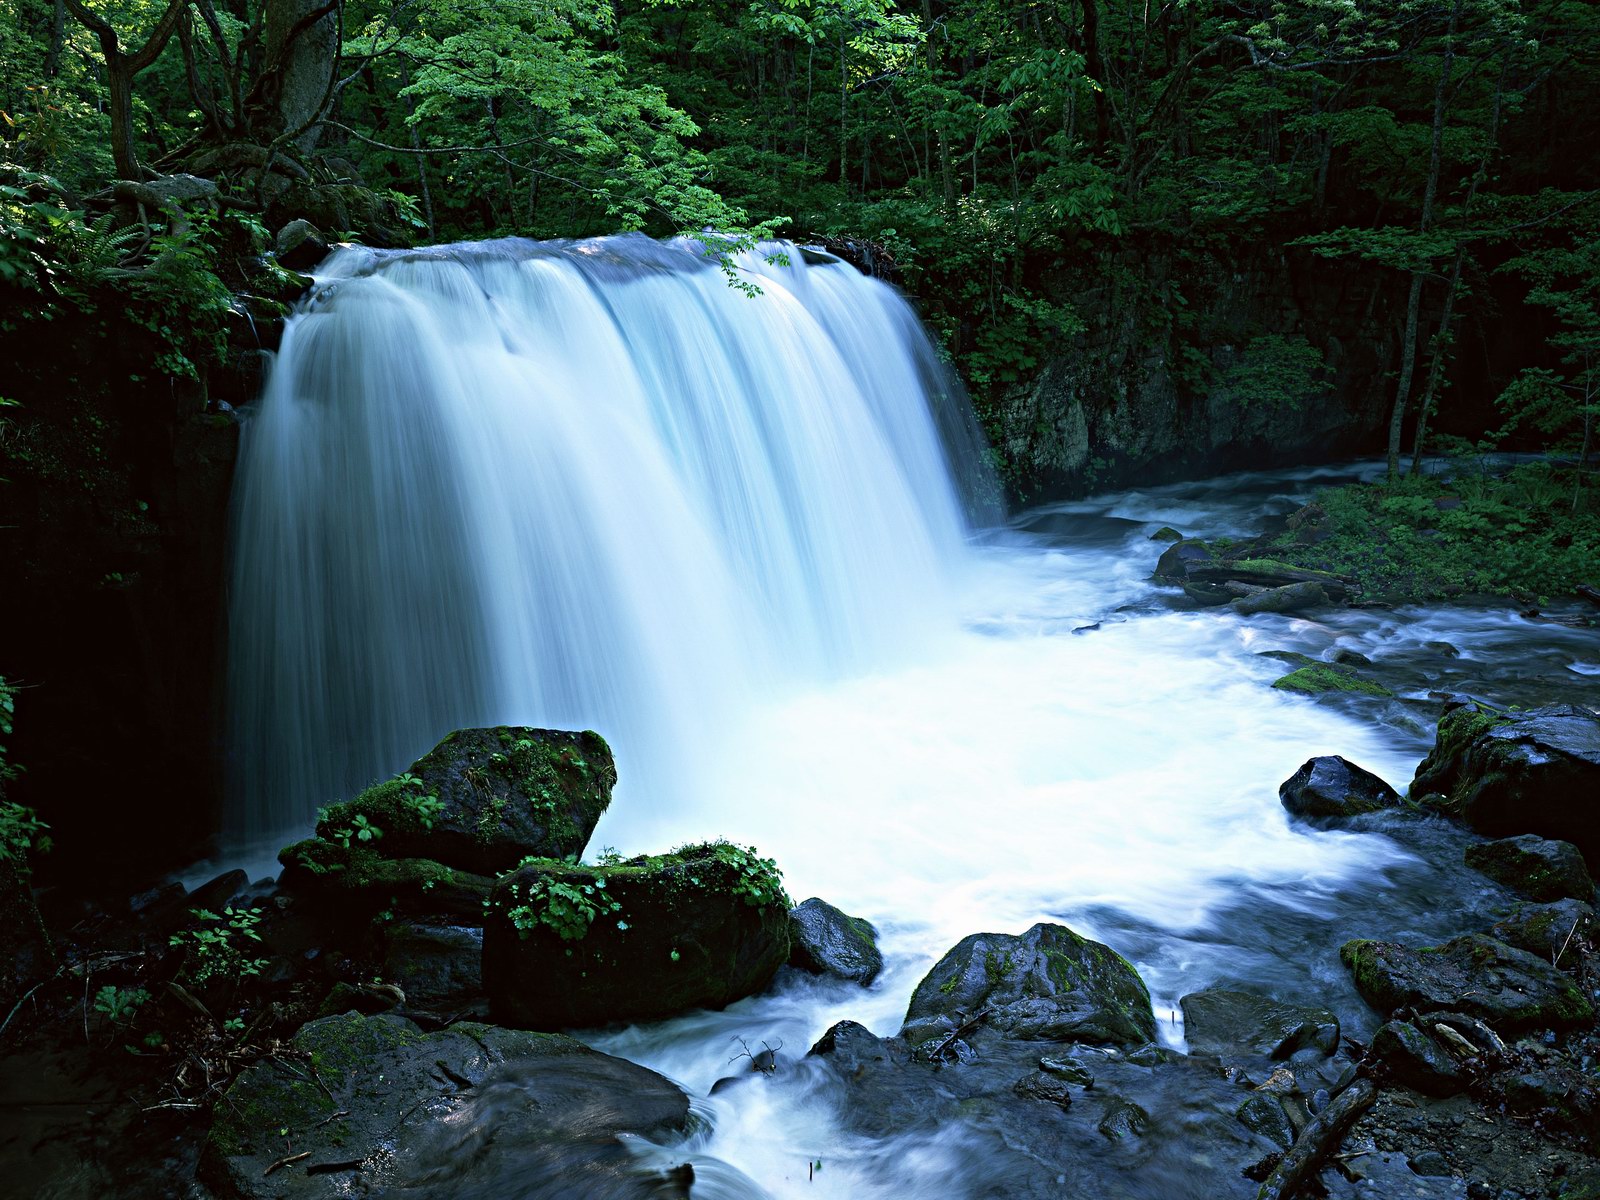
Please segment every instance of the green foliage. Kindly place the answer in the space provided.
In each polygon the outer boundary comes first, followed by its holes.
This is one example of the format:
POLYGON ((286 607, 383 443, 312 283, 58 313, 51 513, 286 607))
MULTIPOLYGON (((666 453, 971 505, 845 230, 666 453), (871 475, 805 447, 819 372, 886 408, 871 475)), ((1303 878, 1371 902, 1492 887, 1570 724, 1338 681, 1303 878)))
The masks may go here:
MULTIPOLYGON (((529 884, 524 894, 519 895, 520 885, 511 885, 513 896, 521 901, 507 909, 507 915, 521 937, 526 938, 537 928, 543 926, 554 932, 564 941, 577 941, 586 936, 592 923, 602 915, 614 915, 621 911, 622 905, 606 893, 606 879, 600 876, 594 882, 575 885, 547 879, 538 879, 529 884)), ((626 929, 626 923, 619 921, 619 928, 626 929)))
POLYGON ((114 1025, 131 1021, 141 1006, 150 999, 150 993, 144 988, 125 988, 107 984, 98 990, 92 1007, 114 1025))
POLYGON ((1286 544, 1281 552, 1285 560, 1353 577, 1366 599, 1417 602, 1471 593, 1520 594, 1535 597, 1564 596, 1592 578, 1595 561, 1600 561, 1600 490, 1582 473, 1543 462, 1520 466, 1502 475, 1463 472, 1450 479, 1408 478, 1389 484, 1354 486, 1321 493, 1316 502, 1327 514, 1321 527, 1333 536, 1309 546, 1286 544), (1575 486, 1580 501, 1575 511, 1571 503, 1575 486))
POLYGON ((1302 335, 1267 334, 1253 338, 1223 376, 1222 384, 1231 400, 1243 408, 1256 407, 1298 409, 1325 388, 1329 374, 1322 354, 1302 335))
POLYGON ((259 976, 268 963, 268 959, 251 956, 252 943, 261 943, 259 928, 262 914, 258 908, 239 909, 229 906, 220 914, 200 908, 191 912, 200 924, 169 936, 169 945, 186 951, 182 976, 194 984, 202 986, 214 982, 237 985, 247 979, 259 976))

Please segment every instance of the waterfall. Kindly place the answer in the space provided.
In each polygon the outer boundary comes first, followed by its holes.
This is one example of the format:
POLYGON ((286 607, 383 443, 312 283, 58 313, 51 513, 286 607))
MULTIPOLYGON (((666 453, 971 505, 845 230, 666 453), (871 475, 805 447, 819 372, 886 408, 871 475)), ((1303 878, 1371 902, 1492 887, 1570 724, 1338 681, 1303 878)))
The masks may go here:
POLYGON ((264 393, 244 426, 235 494, 229 618, 230 838, 245 844, 306 826, 317 807, 399 771, 454 727, 504 723, 599 730, 613 742, 631 803, 667 804, 691 779, 694 756, 716 753, 720 719, 773 688, 867 670, 951 618, 968 523, 989 487, 981 441, 963 395, 905 302, 892 289, 826 257, 775 244, 739 261, 740 276, 760 290, 734 288, 693 243, 630 236, 578 242, 503 241, 393 252, 342 247, 320 268, 316 288, 290 319, 264 393))

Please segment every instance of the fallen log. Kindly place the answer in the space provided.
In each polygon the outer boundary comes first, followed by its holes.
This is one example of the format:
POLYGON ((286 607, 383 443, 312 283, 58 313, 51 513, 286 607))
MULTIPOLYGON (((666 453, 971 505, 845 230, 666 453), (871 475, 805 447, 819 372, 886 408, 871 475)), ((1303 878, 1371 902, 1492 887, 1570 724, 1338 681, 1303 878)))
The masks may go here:
POLYGON ((1376 1099, 1376 1088, 1370 1081, 1363 1079, 1353 1083, 1341 1093, 1309 1124, 1290 1148, 1257 1193, 1257 1200, 1290 1200, 1316 1173, 1324 1160, 1337 1149, 1348 1127, 1376 1099))

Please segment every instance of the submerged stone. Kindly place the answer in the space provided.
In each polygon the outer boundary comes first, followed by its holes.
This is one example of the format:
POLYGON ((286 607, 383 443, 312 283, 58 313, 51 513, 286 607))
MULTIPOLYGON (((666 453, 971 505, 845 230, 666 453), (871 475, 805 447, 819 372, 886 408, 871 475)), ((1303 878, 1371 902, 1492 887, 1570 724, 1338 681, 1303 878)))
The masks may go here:
POLYGON ((776 866, 751 850, 716 842, 609 865, 585 866, 552 859, 534 861, 501 878, 495 887, 484 927, 484 983, 495 1019, 522 1026, 550 1029, 661 1017, 695 1007, 719 1008, 763 988, 789 956, 789 905, 776 866))
POLYGON ((828 974, 867 986, 878 976, 883 966, 882 956, 876 945, 877 930, 867 921, 853 917, 817 898, 810 898, 794 908, 789 915, 791 949, 789 964, 813 974, 828 974))
POLYGON ((1154 1040, 1156 1029, 1148 991, 1132 966, 1108 947, 1084 938, 1063 926, 1040 922, 1020 936, 984 933, 965 937, 934 966, 914 991, 901 1033, 913 1046, 942 1037, 983 1013, 981 1026, 1015 1039, 1138 1045, 1154 1040))

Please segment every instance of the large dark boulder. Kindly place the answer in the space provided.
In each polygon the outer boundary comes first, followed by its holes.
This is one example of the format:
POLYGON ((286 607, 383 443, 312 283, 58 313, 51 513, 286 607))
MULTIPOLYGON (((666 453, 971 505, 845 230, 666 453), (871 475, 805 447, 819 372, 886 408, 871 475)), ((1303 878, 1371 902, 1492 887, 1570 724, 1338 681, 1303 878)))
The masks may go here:
POLYGON ((1108 947, 1084 938, 1063 926, 1040 922, 1020 936, 983 933, 965 937, 928 972, 912 996, 901 1035, 914 1046, 942 1037, 983 1014, 982 1026, 1016 1039, 1134 1045, 1154 1040, 1156 1030, 1148 990, 1132 966, 1108 947))
POLYGON ((1575 705, 1546 707, 1519 713, 1499 713, 1469 702, 1450 709, 1439 721, 1435 747, 1419 767, 1410 789, 1413 798, 1435 807, 1491 837, 1530 833, 1575 843, 1593 868, 1600 865, 1600 716, 1575 705))
POLYGON ((1466 847, 1463 858, 1467 865, 1533 901, 1548 902, 1563 899, 1589 901, 1594 898, 1595 888, 1581 854, 1572 843, 1525 834, 1466 847))
POLYGON ((876 944, 876 930, 868 921, 850 916, 818 898, 809 898, 790 912, 790 965, 814 974, 827 974, 868 986, 883 968, 883 958, 876 944))
POLYGON ((598 734, 514 727, 464 729, 450 734, 401 775, 322 811, 315 832, 323 841, 364 842, 387 857, 429 859, 476 875, 494 875, 509 870, 524 858, 581 855, 598 820, 609 804, 617 773, 609 747, 598 734), (361 836, 373 827, 381 832, 373 838, 361 836))
POLYGON ((1340 1028, 1336 1015, 1328 1009, 1283 1003, 1254 993, 1224 989, 1212 989, 1183 996, 1179 1001, 1184 1019, 1184 1030, 1191 1052, 1211 1054, 1242 1054, 1281 1059, 1310 1048, 1322 1056, 1331 1055, 1338 1047, 1340 1028))
POLYGON ((1279 787, 1279 795, 1284 808, 1296 817, 1317 820, 1346 818, 1395 806, 1400 803, 1399 794, 1379 777, 1338 755, 1313 757, 1279 787))
POLYGON ((224 1200, 327 1200, 354 1195, 426 1195, 432 1200, 464 1200, 480 1196, 587 1197, 615 1200, 684 1195, 684 1191, 662 1191, 662 1178, 641 1172, 621 1137, 664 1139, 685 1132, 689 1121, 688 1098, 670 1082, 645 1068, 605 1055, 568 1038, 462 1023, 429 1035, 399 1016, 345 1013, 305 1025, 289 1045, 241 1073, 220 1101, 199 1163, 202 1182, 224 1200))
POLYGON ((697 1007, 719 1008, 762 989, 789 957, 789 906, 776 865, 748 849, 717 842, 608 865, 586 866, 550 859, 535 861, 503 877, 494 888, 484 930, 484 982, 495 1020, 535 1028, 560 1028, 655 1018, 697 1007))
POLYGON ((1478 1017, 1501 1032, 1568 1027, 1590 1020, 1594 1013, 1588 1000, 1567 975, 1536 956, 1483 935, 1468 934, 1436 947, 1413 948, 1397 943, 1363 940, 1347 942, 1340 950, 1341 959, 1351 971, 1358 992, 1377 1010, 1386 1014, 1404 1006, 1422 1012, 1455 1011, 1478 1017))
POLYGON ((409 1008, 439 1013, 459 1013, 482 999, 482 929, 474 927, 401 923, 385 928, 384 980, 401 988, 409 1008))

